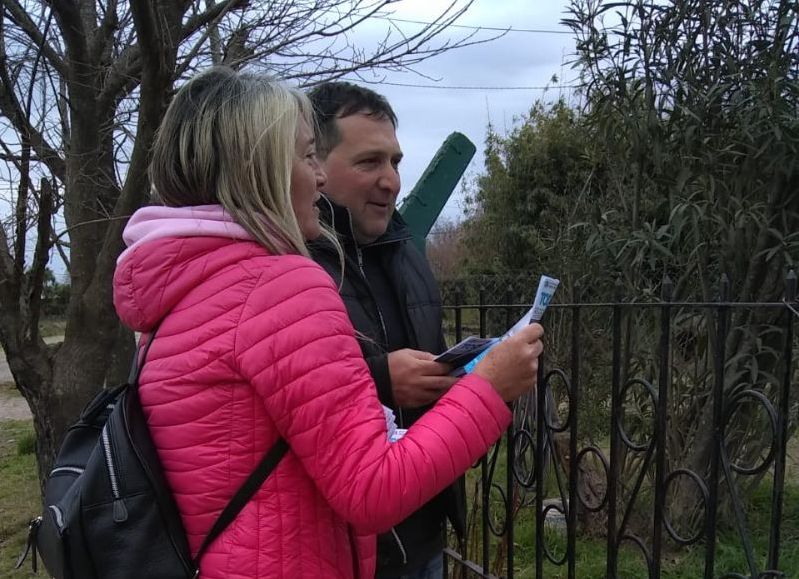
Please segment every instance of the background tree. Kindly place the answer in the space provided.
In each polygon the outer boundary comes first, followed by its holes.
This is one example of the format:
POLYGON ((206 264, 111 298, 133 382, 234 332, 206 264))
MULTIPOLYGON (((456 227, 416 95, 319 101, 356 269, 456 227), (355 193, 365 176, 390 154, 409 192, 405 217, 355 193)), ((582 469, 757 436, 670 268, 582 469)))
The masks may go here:
POLYGON ((492 273, 524 273, 532 277, 542 272, 551 272, 567 283, 573 280, 572 268, 579 270, 580 256, 573 253, 580 248, 581 231, 573 228, 571 224, 583 220, 596 209, 595 199, 602 189, 597 178, 598 166, 587 143, 591 140, 590 131, 576 111, 570 108, 565 100, 560 99, 550 105, 539 100, 508 135, 500 136, 490 126, 486 143, 484 172, 476 178, 467 199, 464 244, 468 247, 463 265, 466 271, 492 273))
POLYGON ((40 479, 47 471, 66 427, 91 395, 102 386, 125 378, 133 343, 132 336, 120 326, 112 304, 112 278, 116 259, 122 249, 121 232, 128 216, 146 201, 149 185, 146 171, 151 143, 176 82, 213 63, 263 69, 302 86, 371 70, 404 69, 442 52, 479 41, 469 34, 452 40, 441 35, 469 6, 471 1, 447 3, 432 23, 407 34, 386 22, 386 34, 369 49, 352 43, 350 33, 373 17, 384 15, 390 0, 284 0, 261 4, 242 0, 131 0, 125 3, 114 0, 4 0, 0 2, 0 149, 5 187, 13 211, 0 228, 0 340, 17 386, 33 411, 40 479), (64 343, 47 347, 38 332, 45 273, 53 248, 61 252, 70 273, 70 290, 64 343))
MULTIPOLYGON (((585 119, 605 155, 607 207, 600 220, 590 223, 585 255, 602 268, 619 271, 629 295, 658 292, 661 278, 668 273, 674 283, 676 299, 716 300, 722 271, 731 279, 730 299, 743 302, 773 302, 782 300, 786 270, 796 264, 799 251, 799 7, 795 2, 742 0, 649 2, 641 0, 611 3, 575 0, 566 21, 578 38, 578 62, 585 84, 585 119)), ((780 324, 784 311, 736 310, 726 348, 728 354, 725 389, 729 410, 735 414, 726 431, 726 451, 742 465, 757 464, 774 441, 764 436, 763 408, 739 402, 736 396, 745 389, 756 389, 776 402, 784 371, 780 361, 785 339, 780 324)), ((713 376, 714 323, 712 316, 686 312, 677 316, 675 332, 682 341, 674 351, 675 377, 671 395, 669 453, 670 467, 684 466, 702 475, 707 471, 713 444, 712 397, 706 395, 713 376)), ((638 358, 637 372, 655 376, 651 359, 638 358)), ((686 492, 685 507, 689 525, 698 503, 686 492)), ((749 477, 746 487, 757 485, 760 477, 749 477)))
MULTIPOLYGON (((475 181, 466 237, 472 269, 545 271, 563 275, 567 287, 580 280, 584 297, 612 298, 617 279, 627 299, 657 301, 665 274, 673 281, 675 300, 715 301, 722 271, 730 277, 730 300, 744 302, 778 302, 783 298, 785 273, 799 258, 799 5, 792 1, 726 0, 609 1, 573 0, 565 21, 577 38, 576 66, 582 78, 579 109, 573 112, 561 102, 549 107, 538 104, 507 137, 489 135, 484 173, 475 181)), ((783 310, 736 310, 726 344, 725 401, 732 418, 726 431, 726 452, 740 465, 758 464, 773 444, 763 408, 738 397, 744 390, 756 390, 775 403, 785 373, 780 361, 785 339, 783 310)), ((715 324, 712 314, 678 309, 675 315, 667 450, 670 471, 682 466, 704 476, 708 471, 713 444, 711 384, 714 376, 715 324)), ((657 319, 644 312, 626 319, 623 375, 657 381, 657 319)), ((672 488, 681 501, 670 501, 672 523, 679 527, 698 525, 701 503, 692 484, 683 489, 679 480, 672 488)), ((645 440, 652 436, 652 406, 646 399, 627 399, 628 429, 645 440)), ((591 367, 601 365, 601 350, 586 345, 598 357, 581 362, 586 380, 598 375, 591 367)), ((726 489, 738 485, 745 494, 764 476, 733 477, 726 489)), ((548 331, 548 343, 557 358, 557 327, 548 331)), ((628 456, 625 481, 640 463, 628 456)), ((598 347, 607 346, 607 336, 588 334, 598 347)), ((585 384, 588 398, 607 389, 607 379, 602 390, 585 384)), ((794 407, 781 411, 794 417, 794 407)))
POLYGON ((464 259, 464 249, 462 241, 464 231, 460 223, 447 219, 443 220, 439 219, 428 235, 426 246, 426 256, 437 280, 445 280, 455 278, 459 274, 461 263, 464 259))

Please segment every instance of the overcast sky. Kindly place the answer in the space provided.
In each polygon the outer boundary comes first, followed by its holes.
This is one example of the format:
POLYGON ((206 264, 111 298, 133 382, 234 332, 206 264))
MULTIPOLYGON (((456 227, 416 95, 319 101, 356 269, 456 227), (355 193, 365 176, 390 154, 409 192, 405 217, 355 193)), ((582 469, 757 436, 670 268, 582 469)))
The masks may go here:
MULTIPOLYGON (((570 90, 553 88, 546 92, 539 87, 552 84, 552 75, 557 75, 560 84, 570 84, 576 75, 568 63, 573 59, 574 43, 572 35, 539 32, 543 30, 568 32, 560 23, 569 0, 475 0, 473 6, 460 18, 450 34, 445 32, 441 39, 458 38, 472 31, 469 27, 512 29, 502 37, 490 42, 448 52, 416 66, 415 70, 429 78, 412 73, 379 73, 372 79, 380 83, 370 86, 388 98, 399 118, 398 138, 405 154, 401 167, 402 185, 401 198, 411 190, 446 137, 455 130, 463 133, 476 145, 477 151, 464 178, 472 178, 482 169, 484 141, 489 120, 500 134, 510 130, 519 116, 528 112, 537 99, 555 100, 562 93, 569 97, 570 90), (478 90, 453 87, 487 87, 478 90), (431 87, 398 85, 436 85, 431 87)), ((450 0, 401 0, 391 7, 391 17, 404 20, 392 23, 409 34, 421 26, 405 20, 430 21, 450 4, 450 0)), ((384 35, 391 22, 375 17, 354 30, 351 41, 366 48, 384 35)), ((442 217, 457 220, 462 217, 462 204, 459 185, 444 210, 442 217)), ((51 265, 59 279, 65 278, 65 268, 55 254, 51 265)), ((477 38, 489 38, 500 33, 493 31, 480 31, 477 38)), ((6 203, 1 203, 2 214, 7 213, 6 203)))
MULTIPOLYGON (((458 25, 521 29, 491 42, 448 52, 416 66, 416 70, 437 80, 430 80, 411 73, 381 73, 386 82, 371 87, 387 97, 399 118, 398 138, 405 154, 401 167, 402 196, 410 191, 445 138, 454 131, 462 132, 477 146, 477 152, 467 171, 467 178, 482 169, 482 154, 488 121, 501 133, 513 127, 514 119, 527 112, 538 98, 554 100, 562 93, 569 97, 569 89, 514 89, 509 87, 540 87, 550 85, 553 75, 557 75, 560 84, 569 84, 576 75, 570 64, 574 51, 574 40, 570 34, 550 34, 520 30, 541 30, 568 31, 560 24, 568 0, 476 0, 468 12, 458 20, 458 25), (391 85, 387 83, 422 85, 439 85, 443 87, 498 87, 491 90, 468 90, 453 88, 423 88, 391 85)), ((406 20, 428 21, 449 2, 430 0, 402 0, 394 10, 394 18, 406 20)), ((458 219, 462 213, 460 195, 453 194, 443 213, 446 218, 458 219)), ((410 32, 419 26, 405 22, 396 22, 410 32)), ((469 29, 453 29, 453 35, 464 34, 469 29)), ((374 25, 385 30, 385 23, 376 20, 374 25)), ((480 33, 485 37, 497 33, 480 33)))

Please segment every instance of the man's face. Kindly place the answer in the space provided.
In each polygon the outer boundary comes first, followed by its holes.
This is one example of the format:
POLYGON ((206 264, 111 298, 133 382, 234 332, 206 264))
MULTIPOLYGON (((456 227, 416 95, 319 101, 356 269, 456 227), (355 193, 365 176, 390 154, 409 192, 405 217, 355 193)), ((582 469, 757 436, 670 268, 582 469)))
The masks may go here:
POLYGON ((348 208, 351 212, 356 240, 361 244, 370 243, 385 233, 394 209, 400 186, 400 179, 398 168, 402 155, 394 127, 390 120, 359 113, 335 120, 342 140, 329 152, 322 164, 328 179, 323 191, 339 204, 348 208))

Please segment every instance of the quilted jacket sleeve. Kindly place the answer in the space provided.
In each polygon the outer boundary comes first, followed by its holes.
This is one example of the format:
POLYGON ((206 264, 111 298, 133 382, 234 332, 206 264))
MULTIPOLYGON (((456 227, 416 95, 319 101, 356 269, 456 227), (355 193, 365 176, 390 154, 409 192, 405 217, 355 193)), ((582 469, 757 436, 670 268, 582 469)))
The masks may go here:
POLYGON ((371 376, 376 386, 377 394, 381 403, 392 408, 397 407, 393 397, 393 392, 388 363, 388 354, 381 354, 365 358, 371 376))
POLYGON ((396 443, 388 443, 384 415, 344 306, 331 279, 312 261, 297 257, 285 257, 297 264, 284 274, 266 281, 263 275, 250 294, 237 330, 235 352, 237 368, 262 396, 266 410, 327 501, 339 515, 363 532, 382 532, 407 517, 466 471, 499 437, 512 418, 507 407, 488 382, 473 374, 462 379, 396 443))

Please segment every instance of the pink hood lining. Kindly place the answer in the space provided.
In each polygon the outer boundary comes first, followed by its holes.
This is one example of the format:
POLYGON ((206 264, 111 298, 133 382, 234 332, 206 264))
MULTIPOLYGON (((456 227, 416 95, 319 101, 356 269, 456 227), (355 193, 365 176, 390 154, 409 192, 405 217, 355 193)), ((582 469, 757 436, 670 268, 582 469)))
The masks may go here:
POLYGON ((201 236, 248 240, 252 240, 252 236, 229 215, 221 205, 204 205, 188 207, 148 206, 137 210, 129 220, 123 232, 123 239, 127 247, 116 260, 118 264, 138 246, 153 240, 165 238, 201 236))

